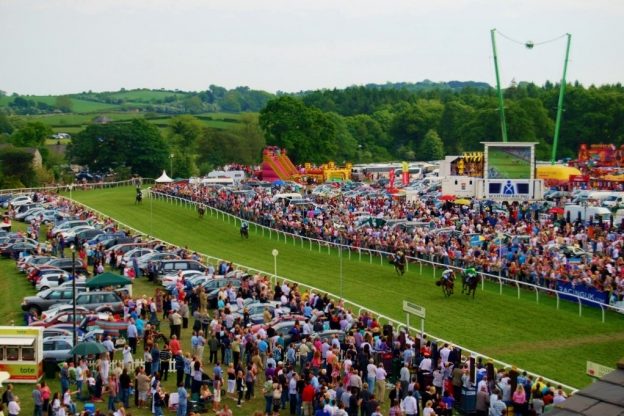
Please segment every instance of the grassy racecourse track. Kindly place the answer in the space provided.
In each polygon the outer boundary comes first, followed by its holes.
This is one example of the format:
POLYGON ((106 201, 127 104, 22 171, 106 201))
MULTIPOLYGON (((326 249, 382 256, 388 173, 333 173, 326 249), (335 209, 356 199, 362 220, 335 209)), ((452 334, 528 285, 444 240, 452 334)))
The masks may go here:
MULTIPOLYGON (((485 284, 485 292, 479 289, 474 300, 458 293, 447 299, 435 284, 432 269, 425 267, 421 276, 417 266, 412 266, 405 276, 398 277, 391 266, 381 265, 378 257, 370 264, 367 256, 360 262, 355 254, 350 261, 344 252, 343 271, 343 292, 345 298, 403 322, 402 301, 409 300, 427 308, 426 332, 511 364, 518 366, 575 387, 584 387, 591 379, 584 374, 587 359, 612 367, 624 354, 624 316, 607 312, 606 322, 602 323, 599 309, 583 308, 583 316, 579 317, 578 304, 562 301, 557 311, 555 299, 541 294, 539 305, 533 292, 523 291, 519 300, 515 288, 505 287, 499 296, 499 285, 485 284)), ((277 274, 338 294, 340 290, 340 263, 337 250, 329 253, 325 247, 320 254, 316 245, 311 251, 308 244, 294 246, 290 238, 287 243, 255 233, 252 226, 249 240, 241 240, 237 226, 208 214, 200 220, 195 210, 157 200, 152 203, 145 199, 142 205, 134 205, 135 188, 125 187, 104 190, 72 192, 74 199, 158 238, 240 264, 272 272, 273 264, 272 249, 278 248, 277 274)), ((419 326, 415 317, 410 323, 419 326)))

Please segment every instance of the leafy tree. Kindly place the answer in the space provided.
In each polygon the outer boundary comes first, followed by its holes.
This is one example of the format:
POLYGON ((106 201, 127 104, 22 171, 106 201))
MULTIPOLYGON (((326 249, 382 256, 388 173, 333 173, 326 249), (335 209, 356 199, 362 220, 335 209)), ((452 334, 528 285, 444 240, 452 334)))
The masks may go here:
POLYGON ((39 147, 44 145, 47 137, 51 136, 53 132, 50 127, 40 122, 30 122, 18 128, 18 130, 14 131, 11 140, 14 145, 20 147, 39 147))
POLYGON ((35 172, 32 165, 33 155, 21 149, 12 146, 8 146, 0 149, 0 169, 2 173, 3 180, 2 187, 9 188, 17 184, 28 187, 36 186, 38 184, 35 172))
POLYGON ((88 166, 95 170, 105 170, 109 168, 117 169, 124 166, 130 168, 132 172, 143 176, 150 177, 158 174, 160 170, 166 167, 169 153, 169 148, 159 132, 157 127, 143 119, 135 119, 128 123, 114 123, 99 125, 91 125, 74 137, 67 150, 68 157, 72 162, 88 166))
POLYGON ((0 111, 0 133, 9 134, 13 133, 14 127, 9 118, 3 111, 0 111))
POLYGON ((259 124, 258 115, 251 113, 244 113, 240 118, 238 124, 232 131, 242 139, 247 149, 247 153, 246 160, 248 160, 250 164, 260 163, 262 151, 266 145, 264 134, 259 124))
POLYGON ((198 142, 198 155, 203 164, 202 173, 208 173, 203 169, 216 167, 231 163, 245 163, 245 152, 243 142, 240 136, 228 131, 223 131, 215 129, 205 129, 204 133, 198 142))
POLYGON ((427 132, 425 136, 420 145, 417 157, 420 160, 427 160, 425 161, 438 160, 443 159, 445 154, 444 151, 444 145, 441 139, 436 131, 432 129, 427 132))
POLYGON ((65 113, 67 113, 71 112, 73 107, 73 103, 72 99, 68 96, 58 96, 55 100, 55 107, 59 109, 61 111, 65 113))
POLYGON ((202 101, 200 97, 196 95, 195 95, 191 97, 190 97, 184 101, 184 107, 185 111, 192 114, 197 113, 199 113, 203 111, 203 105, 202 101))
POLYGON ((280 97, 270 101, 260 114, 260 124, 266 135, 268 144, 275 145, 286 148, 293 159, 300 163, 309 161, 315 163, 323 163, 336 157, 338 149, 338 142, 336 138, 336 126, 331 119, 319 109, 307 107, 302 101, 292 97, 280 97))

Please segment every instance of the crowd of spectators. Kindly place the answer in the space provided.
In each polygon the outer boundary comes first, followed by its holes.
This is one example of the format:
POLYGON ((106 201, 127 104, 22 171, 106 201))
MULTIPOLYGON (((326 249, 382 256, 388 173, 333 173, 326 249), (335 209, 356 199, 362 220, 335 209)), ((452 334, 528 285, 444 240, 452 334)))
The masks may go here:
POLYGON ((155 191, 192 200, 274 229, 307 237, 351 246, 353 250, 363 249, 394 253, 400 250, 409 256, 463 268, 473 266, 477 270, 555 289, 557 281, 593 288, 607 293, 607 301, 612 303, 624 300, 624 259, 621 254, 624 241, 624 231, 607 222, 593 223, 570 221, 542 209, 539 204, 517 203, 497 207, 484 201, 474 201, 469 205, 458 205, 433 199, 412 202, 374 192, 351 195, 344 193, 329 197, 309 194, 314 204, 289 204, 284 200, 272 198, 280 189, 256 187, 252 192, 234 192, 226 188, 203 187, 180 183, 155 186, 155 191), (566 248, 576 246, 587 253, 576 258, 566 253, 566 248), (415 226, 392 226, 387 220, 410 220, 415 226))

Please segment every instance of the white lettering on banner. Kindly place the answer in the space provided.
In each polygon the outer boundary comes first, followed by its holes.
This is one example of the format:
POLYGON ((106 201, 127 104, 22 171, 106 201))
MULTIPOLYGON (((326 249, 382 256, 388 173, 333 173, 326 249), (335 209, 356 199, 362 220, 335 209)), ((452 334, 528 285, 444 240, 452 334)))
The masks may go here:
POLYGON ((571 287, 566 287, 562 285, 559 285, 558 290, 565 294, 569 294, 580 297, 585 299, 602 303, 604 302, 604 294, 600 293, 593 293, 571 287))
POLYGON ((515 194, 511 195, 499 194, 488 194, 488 198, 495 200, 531 200, 531 196, 528 194, 515 194))

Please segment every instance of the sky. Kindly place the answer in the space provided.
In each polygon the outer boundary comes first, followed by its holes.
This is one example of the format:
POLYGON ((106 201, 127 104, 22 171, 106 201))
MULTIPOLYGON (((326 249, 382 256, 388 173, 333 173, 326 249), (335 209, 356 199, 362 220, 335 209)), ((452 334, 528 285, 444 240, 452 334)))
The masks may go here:
POLYGON ((522 42, 531 40, 536 43, 557 38, 566 33, 572 34, 568 81, 578 81, 585 85, 621 82, 624 71, 624 1, 612 0, 232 0, 0 0, 0 90, 25 94, 58 94, 140 88, 159 88, 201 91, 213 84, 229 88, 242 86, 274 92, 346 87, 370 83, 466 80, 483 81, 495 86, 490 30, 496 27, 501 83, 506 87, 513 80, 534 82, 541 85, 547 80, 557 82, 561 79, 565 49, 564 37, 529 49, 500 35, 522 42))

